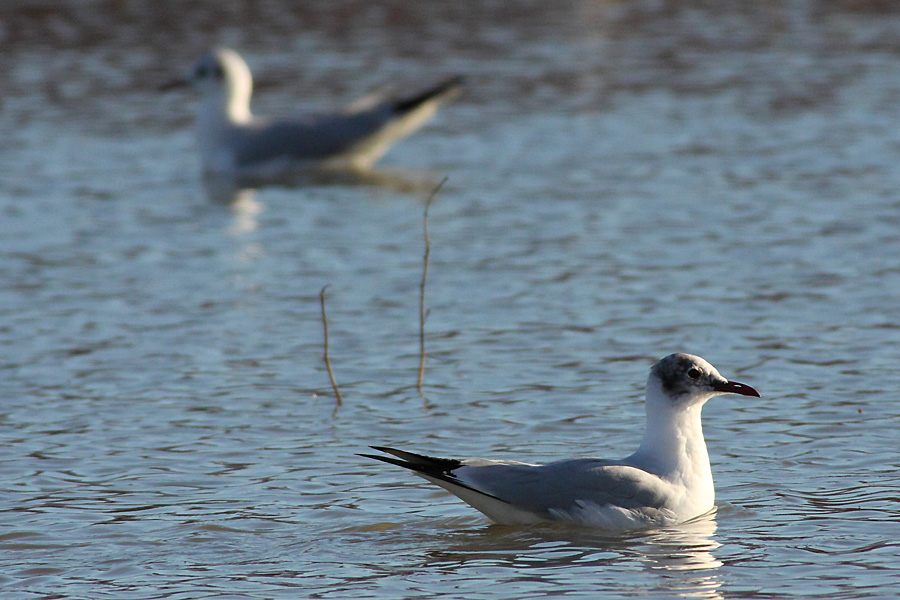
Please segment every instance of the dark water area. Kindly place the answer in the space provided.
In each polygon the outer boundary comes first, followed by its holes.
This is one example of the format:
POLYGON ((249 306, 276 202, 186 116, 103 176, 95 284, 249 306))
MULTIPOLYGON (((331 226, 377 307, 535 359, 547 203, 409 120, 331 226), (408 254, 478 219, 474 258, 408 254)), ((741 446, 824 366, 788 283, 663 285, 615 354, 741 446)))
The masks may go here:
POLYGON ((4 598, 341 598, 735 597, 890 598, 900 586, 898 339, 900 335, 900 11, 889 2, 571 2, 8 2, 0 6, 0 415, 0 589, 4 598), (704 423, 717 491, 717 514, 688 526, 624 537, 555 528, 501 527, 419 478, 355 456, 370 444, 395 445, 431 454, 547 461, 578 455, 622 457, 636 449, 643 425, 642 389, 651 363, 674 350, 695 353, 762 392, 761 400, 725 395, 707 404, 704 423), (254 111, 272 114, 337 107, 385 84, 409 91, 456 73, 466 76, 466 92, 420 131, 393 147, 369 177, 237 190, 232 203, 214 202, 201 177, 193 129, 194 94, 157 92, 212 44, 239 50, 255 73, 254 111), (425 402, 415 393, 424 200, 444 175, 450 178, 431 207, 425 402), (345 401, 336 407, 323 362, 319 290, 327 284, 331 358, 345 401))

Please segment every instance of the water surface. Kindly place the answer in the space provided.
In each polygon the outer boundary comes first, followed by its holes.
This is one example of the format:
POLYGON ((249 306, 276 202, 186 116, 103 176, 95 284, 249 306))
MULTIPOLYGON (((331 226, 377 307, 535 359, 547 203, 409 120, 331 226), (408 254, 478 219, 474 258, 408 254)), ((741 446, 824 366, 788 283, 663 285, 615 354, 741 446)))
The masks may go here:
POLYGON ((150 5, 97 2, 76 11, 51 2, 1 8, 3 44, 0 173, 0 333, 2 474, 0 583, 4 598, 323 598, 752 597, 891 598, 900 584, 897 460, 900 185, 900 23, 889 5, 854 3, 611 3, 316 2, 294 9, 277 2, 150 5), (650 364, 674 350, 696 353, 764 394, 760 400, 725 395, 707 405, 704 421, 718 492, 716 515, 689 526, 621 538, 568 529, 493 527, 479 513, 406 473, 355 456, 370 444, 390 444, 434 454, 552 460, 574 455, 625 456, 637 446, 643 422, 642 389, 650 364), (155 86, 182 71, 212 42, 242 51, 258 79, 255 109, 263 113, 332 106, 388 82, 412 89, 457 72, 468 77, 467 93, 418 134, 395 147, 380 164, 380 181, 337 181, 247 190, 234 205, 212 202, 197 173, 190 93, 159 95, 155 86), (431 210, 425 403, 415 393, 423 203, 431 184, 450 177, 431 210), (346 401, 337 409, 324 368, 318 292, 327 283, 332 361, 346 401))

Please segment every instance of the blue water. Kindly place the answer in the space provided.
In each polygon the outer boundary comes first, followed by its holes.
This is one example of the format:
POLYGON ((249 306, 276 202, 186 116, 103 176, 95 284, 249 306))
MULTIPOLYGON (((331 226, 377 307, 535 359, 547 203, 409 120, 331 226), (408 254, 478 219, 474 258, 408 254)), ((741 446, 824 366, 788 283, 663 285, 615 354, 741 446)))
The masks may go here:
POLYGON ((195 3, 171 13, 148 6, 4 8, 0 166, 0 442, 0 589, 4 598, 338 598, 737 597, 890 598, 900 586, 897 361, 900 314, 900 174, 900 68, 897 13, 878 4, 742 3, 599 3, 575 0, 561 3, 308 3, 195 3), (623 537, 566 529, 497 527, 462 503, 404 472, 357 457, 370 444, 391 444, 438 455, 552 460, 576 455, 623 456, 635 450, 643 423, 642 390, 650 364, 674 350, 701 354, 728 376, 756 387, 763 399, 723 396, 707 405, 703 419, 717 488, 717 514, 689 527, 623 537), (468 75, 466 94, 384 158, 376 181, 335 181, 245 190, 233 205, 214 201, 200 180, 191 127, 194 96, 187 92, 160 96, 155 86, 184 70, 210 42, 240 49, 257 76, 256 110, 265 113, 337 105, 387 82, 411 89, 456 72, 468 75), (450 178, 431 207, 425 402, 415 392, 424 200, 444 175, 450 178), (345 401, 337 408, 323 364, 319 291, 326 283, 331 358, 345 401))

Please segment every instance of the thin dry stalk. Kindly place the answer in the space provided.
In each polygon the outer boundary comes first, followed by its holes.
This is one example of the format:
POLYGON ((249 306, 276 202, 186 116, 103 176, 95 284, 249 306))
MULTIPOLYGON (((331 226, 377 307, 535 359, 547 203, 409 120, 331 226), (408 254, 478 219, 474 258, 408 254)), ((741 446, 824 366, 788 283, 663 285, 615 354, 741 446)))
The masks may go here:
POLYGON ((423 221, 425 248, 423 262, 423 269, 420 287, 420 305, 419 309, 420 325, 419 337, 420 345, 420 358, 417 383, 417 390, 419 395, 423 400, 427 400, 422 388, 424 376, 426 359, 425 342, 425 324, 427 316, 425 305, 425 291, 431 244, 428 231, 428 213, 431 205, 437 194, 449 178, 445 177, 434 189, 428 199, 425 206, 423 221))
POLYGON ((325 290, 330 286, 326 285, 321 289, 319 296, 324 333, 324 360, 330 380, 333 389, 337 400, 338 405, 342 405, 342 396, 339 390, 332 368, 329 352, 329 343, 328 326, 325 305, 325 290))

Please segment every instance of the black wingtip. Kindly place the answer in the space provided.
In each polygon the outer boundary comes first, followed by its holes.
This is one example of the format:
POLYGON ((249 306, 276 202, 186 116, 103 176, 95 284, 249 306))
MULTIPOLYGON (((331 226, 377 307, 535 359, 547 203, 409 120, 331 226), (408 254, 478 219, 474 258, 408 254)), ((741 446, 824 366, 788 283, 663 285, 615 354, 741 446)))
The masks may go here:
POLYGON ((462 461, 455 459, 442 458, 400 450, 392 447, 376 446, 372 446, 373 449, 389 454, 409 464, 409 468, 416 470, 425 471, 451 472, 462 465, 462 461))
POLYGON ((393 456, 383 456, 361 453, 356 454, 359 456, 376 460, 405 468, 421 475, 447 482, 451 484, 503 502, 507 501, 487 492, 475 488, 457 479, 453 471, 463 465, 462 461, 455 459, 447 459, 427 456, 408 452, 389 447, 379 446, 369 446, 373 449, 393 456))
POLYGON ((398 100, 393 107, 396 113, 405 113, 414 109, 425 102, 446 94, 458 92, 462 86, 464 79, 460 74, 447 79, 440 83, 420 93, 410 97, 398 100))
POLYGON ((443 459, 407 452, 390 447, 378 446, 369 446, 373 449, 392 456, 385 456, 363 453, 358 453, 357 455, 402 467, 417 472, 441 478, 452 476, 452 470, 462 465, 461 461, 453 459, 443 459))
POLYGON ((396 458, 362 453, 357 453, 357 456, 368 458, 391 464, 409 469, 414 470, 413 466, 406 462, 396 458))

